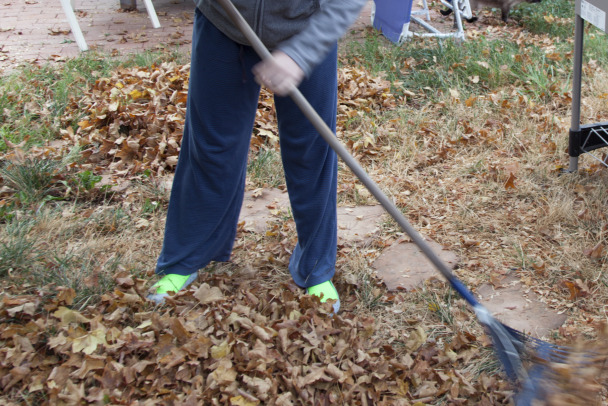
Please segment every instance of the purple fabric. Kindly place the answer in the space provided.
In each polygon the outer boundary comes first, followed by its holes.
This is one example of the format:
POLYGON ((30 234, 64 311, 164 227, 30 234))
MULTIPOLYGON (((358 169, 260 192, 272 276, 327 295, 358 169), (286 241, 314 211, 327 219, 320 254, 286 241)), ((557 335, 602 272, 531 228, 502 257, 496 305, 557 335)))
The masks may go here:
POLYGON ((383 35, 393 42, 398 43, 403 29, 403 25, 409 23, 411 14, 412 4, 412 0, 374 0, 376 8, 374 17, 373 26, 377 29, 382 32, 383 35))

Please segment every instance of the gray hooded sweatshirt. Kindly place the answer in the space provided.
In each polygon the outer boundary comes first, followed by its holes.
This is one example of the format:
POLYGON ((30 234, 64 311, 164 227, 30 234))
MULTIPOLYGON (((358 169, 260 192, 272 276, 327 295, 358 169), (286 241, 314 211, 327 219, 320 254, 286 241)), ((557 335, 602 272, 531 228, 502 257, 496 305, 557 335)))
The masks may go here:
MULTIPOLYGON (((316 65, 322 61, 332 47, 359 15, 361 9, 368 0, 232 0, 233 3, 262 41, 271 51, 278 50, 285 52, 297 63, 308 76, 316 65)), ((245 45, 250 45, 239 30, 232 23, 221 6, 214 0, 194 0, 197 6, 205 16, 223 33, 236 42, 245 45)))

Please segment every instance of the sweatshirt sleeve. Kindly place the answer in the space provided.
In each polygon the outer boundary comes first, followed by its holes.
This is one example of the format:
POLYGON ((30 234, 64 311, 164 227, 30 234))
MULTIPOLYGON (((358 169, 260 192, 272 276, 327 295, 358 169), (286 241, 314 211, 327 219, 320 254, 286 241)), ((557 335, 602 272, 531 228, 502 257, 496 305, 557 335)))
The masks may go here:
POLYGON ((308 77, 316 65, 322 61, 331 48, 346 31, 356 19, 367 0, 321 0, 321 6, 317 12, 310 17, 309 23, 305 29, 276 47, 291 57, 303 70, 308 77))

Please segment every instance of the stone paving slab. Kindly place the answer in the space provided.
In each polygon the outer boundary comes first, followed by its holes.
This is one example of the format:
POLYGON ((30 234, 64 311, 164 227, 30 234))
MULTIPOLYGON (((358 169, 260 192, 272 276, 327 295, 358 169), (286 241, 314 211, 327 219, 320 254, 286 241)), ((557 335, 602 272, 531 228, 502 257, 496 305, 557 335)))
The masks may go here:
POLYGON ((379 205, 372 205, 372 206, 338 207, 338 240, 339 244, 363 246, 370 244, 373 240, 380 232, 380 225, 385 212, 383 208, 379 205))
POLYGON ((261 234, 265 233, 268 227, 267 223, 275 218, 279 212, 288 210, 290 206, 289 201, 288 194, 278 189, 272 189, 259 190, 254 192, 250 191, 246 191, 238 222, 245 221, 244 230, 261 234))
MULTIPOLYGON (((408 242, 397 243, 393 244, 382 252, 372 265, 376 271, 378 276, 383 280, 389 291, 400 289, 412 290, 421 286, 424 281, 432 277, 441 277, 441 275, 418 247, 414 243, 408 242)), ((426 239, 427 242, 436 254, 452 269, 458 264, 458 258, 456 254, 450 251, 443 249, 439 243, 426 239)))
POLYGON ((550 331, 560 327, 567 319, 566 315, 558 313, 539 300, 536 294, 521 283, 520 279, 514 275, 507 275, 496 287, 490 284, 485 284, 479 287, 476 292, 480 302, 499 320, 504 324, 518 330, 539 338, 546 336, 550 331))
MULTIPOLYGON (((269 188, 246 192, 238 222, 245 222, 244 229, 251 232, 262 234, 267 231, 269 221, 276 220, 277 216, 290 210, 289 198, 287 193, 278 189, 269 188)), ((379 233, 379 227, 384 211, 378 204, 374 206, 338 207, 338 240, 341 245, 362 245, 369 244, 374 237, 379 233)))

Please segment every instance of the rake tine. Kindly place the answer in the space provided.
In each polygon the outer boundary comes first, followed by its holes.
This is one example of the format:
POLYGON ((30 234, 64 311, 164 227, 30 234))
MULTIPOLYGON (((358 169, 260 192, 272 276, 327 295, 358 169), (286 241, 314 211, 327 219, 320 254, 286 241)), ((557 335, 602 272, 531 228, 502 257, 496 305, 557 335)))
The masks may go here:
POLYGON ((540 399, 545 397, 546 390, 542 384, 545 376, 548 369, 548 365, 536 364, 529 371, 529 378, 523 382, 520 391, 516 397, 515 402, 517 406, 531 406, 535 400, 540 399))
MULTIPOLYGON (((457 279, 448 279, 451 285, 468 303, 472 305, 480 322, 486 327, 486 331, 491 337, 498 357, 503 365, 508 377, 513 381, 519 380, 529 384, 534 381, 534 375, 542 376, 547 368, 539 369, 541 367, 531 369, 532 377, 528 376, 522 364, 522 355, 529 359, 536 359, 543 363, 553 362, 558 363, 566 363, 570 357, 575 352, 573 348, 565 346, 556 345, 531 336, 499 322, 480 304, 472 293, 457 279)), ((586 354, 585 358, 589 359, 594 354, 586 354)))
POLYGON ((526 334, 503 324, 504 327, 511 336, 522 345, 522 351, 525 351, 525 346, 530 347, 535 351, 535 355, 541 359, 548 362, 564 362, 574 351, 574 349, 570 347, 553 344, 526 334))
POLYGON ((516 342, 503 325, 494 318, 485 307, 478 303, 473 308, 478 319, 485 328, 487 334, 491 336, 492 341, 496 354, 500 361, 509 379, 514 382, 518 380, 524 380, 528 379, 525 369, 522 364, 520 353, 516 347, 516 342))
MULTIPOLYGON (((532 406, 538 403, 534 402, 547 399, 547 396, 560 390, 560 381, 570 378, 565 378, 560 371, 560 368, 565 368, 569 371, 579 371, 588 374, 588 368, 599 367, 598 362, 605 363, 606 356, 594 351, 581 353, 569 347, 552 345, 541 340, 531 337, 535 347, 534 350, 535 359, 530 360, 532 364, 528 370, 528 379, 521 381, 521 385, 515 400, 516 406, 532 406)), ((573 373, 576 377, 576 372, 570 372, 564 376, 568 377, 570 373, 573 373)), ((515 331, 520 335, 523 333, 515 331)))

